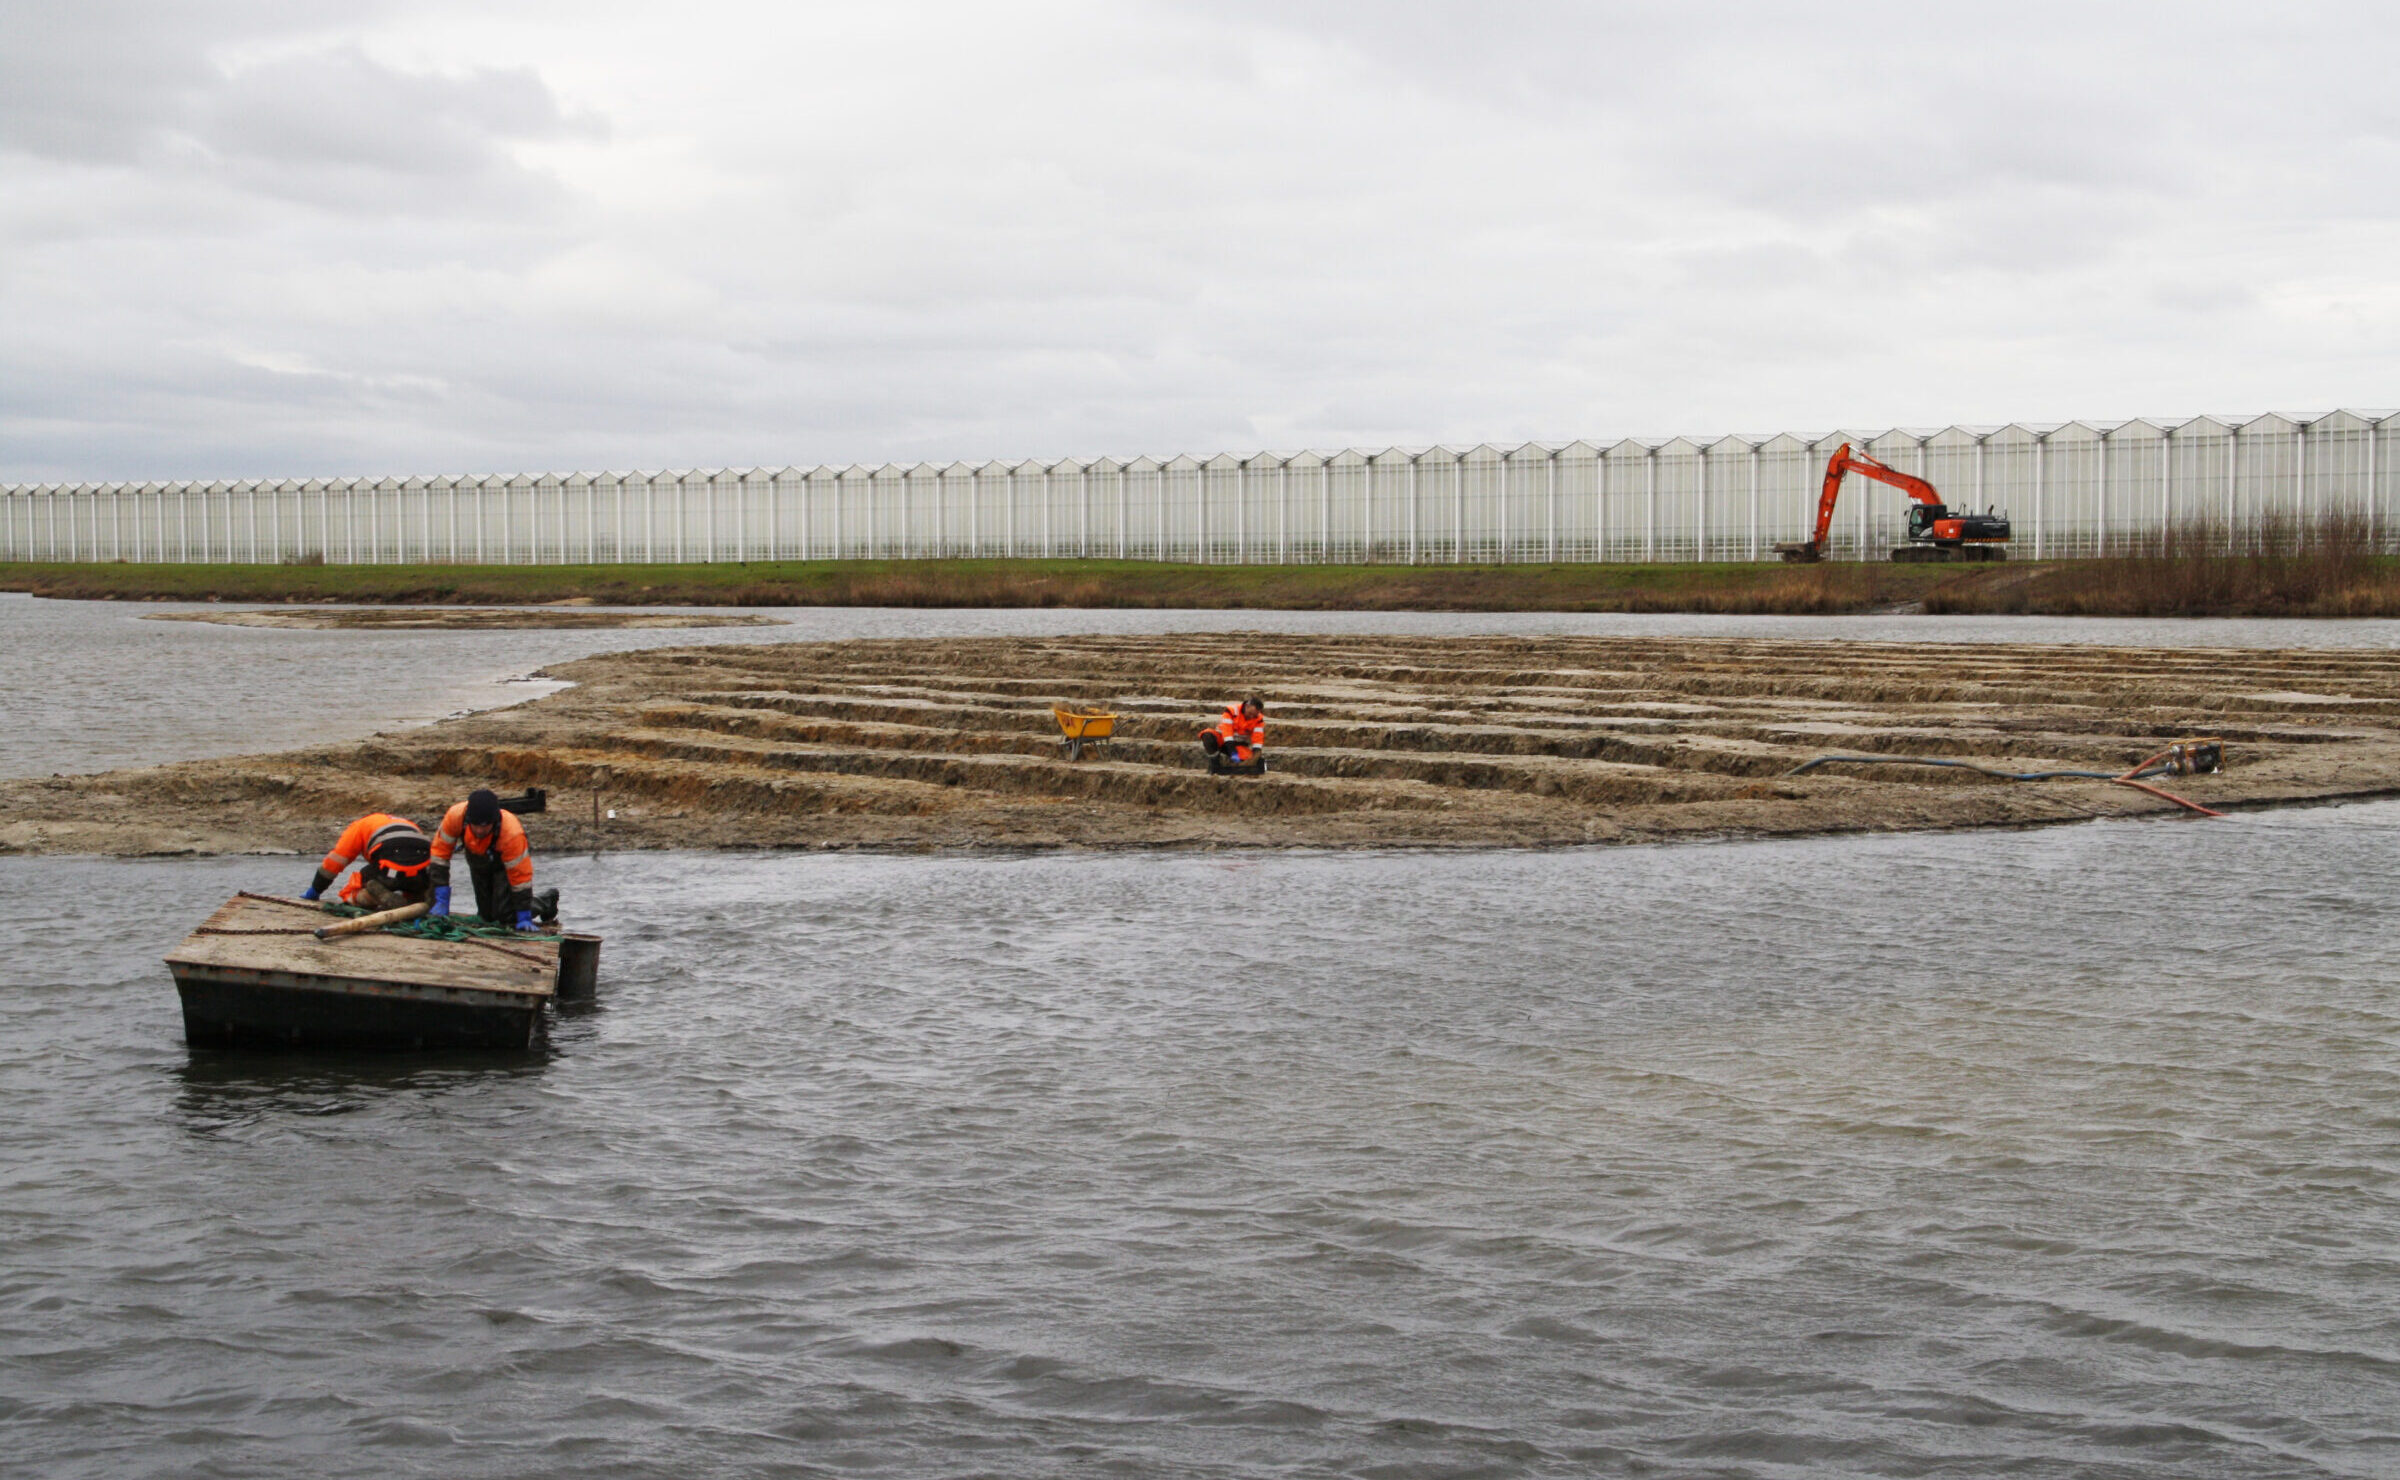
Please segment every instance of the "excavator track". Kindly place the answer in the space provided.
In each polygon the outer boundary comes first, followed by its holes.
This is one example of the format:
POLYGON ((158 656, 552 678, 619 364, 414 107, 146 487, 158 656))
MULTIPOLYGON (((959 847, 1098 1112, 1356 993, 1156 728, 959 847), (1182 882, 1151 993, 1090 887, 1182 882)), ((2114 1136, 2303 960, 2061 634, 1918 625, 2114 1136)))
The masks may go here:
POLYGON ((1956 545, 1912 544, 1893 548, 1890 553, 1890 560, 1901 563, 1983 563, 2007 560, 2007 549, 1996 545, 1984 544, 1956 545))

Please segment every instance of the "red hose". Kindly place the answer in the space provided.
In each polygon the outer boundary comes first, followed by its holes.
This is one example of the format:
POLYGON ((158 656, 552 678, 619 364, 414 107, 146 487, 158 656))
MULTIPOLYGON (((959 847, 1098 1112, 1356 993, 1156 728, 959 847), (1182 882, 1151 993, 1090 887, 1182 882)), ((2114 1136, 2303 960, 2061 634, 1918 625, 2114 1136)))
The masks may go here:
POLYGON ((2124 774, 2114 779, 2114 783, 2128 786, 2177 804, 2203 816, 2222 819, 2223 814, 2145 782, 2134 779, 2140 772, 2172 752, 2170 747, 2138 763, 2124 774))

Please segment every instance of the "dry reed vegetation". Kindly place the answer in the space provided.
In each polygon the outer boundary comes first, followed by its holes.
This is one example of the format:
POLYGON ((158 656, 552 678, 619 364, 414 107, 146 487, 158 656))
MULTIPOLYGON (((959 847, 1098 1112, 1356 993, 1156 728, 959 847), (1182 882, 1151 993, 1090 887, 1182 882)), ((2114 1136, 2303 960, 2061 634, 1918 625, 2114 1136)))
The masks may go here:
POLYGON ((2305 519, 2276 514, 2238 525, 2203 518, 2133 538, 2126 554, 1995 572, 1930 590, 1923 600, 1926 612, 2118 616, 2278 616, 2351 617, 2400 615, 2400 564, 2376 552, 2375 532, 2364 513, 2340 509, 2305 519))
POLYGON ((629 606, 1253 609, 1401 611, 1556 611, 1827 615, 1919 609, 1929 613, 2131 616, 2400 616, 2400 562, 2376 552, 2376 532, 2358 512, 2336 511, 2305 519, 2280 515, 2237 527, 2202 519, 2136 538, 2104 559, 1972 566, 1850 562, 1801 567, 1754 563, 1455 566, 1359 565, 1181 565, 1139 561, 999 560, 831 561, 708 565, 408 567, 404 566, 41 564, 0 565, 0 588, 62 599, 482 605, 569 601, 629 606))
POLYGON ((1358 565, 1183 565, 1141 561, 1020 560, 909 560, 619 566, 134 565, 121 563, 0 565, 0 588, 60 599, 392 604, 535 604, 565 600, 627 606, 869 606, 923 608, 1082 608, 1491 611, 1515 610, 1835 614, 1916 602, 1945 576, 1938 568, 1847 565, 1802 570, 1752 563, 1458 566, 1358 565))

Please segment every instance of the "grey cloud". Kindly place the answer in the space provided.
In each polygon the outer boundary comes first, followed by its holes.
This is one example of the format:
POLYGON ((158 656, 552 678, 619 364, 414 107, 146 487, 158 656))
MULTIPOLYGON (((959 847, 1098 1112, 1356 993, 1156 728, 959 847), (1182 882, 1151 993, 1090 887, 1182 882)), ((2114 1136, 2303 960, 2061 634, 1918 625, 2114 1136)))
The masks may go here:
POLYGON ((540 78, 529 69, 481 69, 459 76, 406 73, 378 64, 353 45, 278 58, 233 74, 193 111, 189 131, 239 188, 359 214, 534 210, 560 203, 552 182, 516 164, 505 151, 510 143, 606 134, 596 119, 567 119, 540 78))
POLYGON ((1648 187, 1801 215, 1847 199, 1934 200, 2023 183, 2066 188, 2189 191, 2203 175, 2199 153, 2245 142, 2325 133, 2311 113, 2334 107, 2362 128, 2388 128, 2395 110, 2371 36, 2389 31, 2386 9, 2367 0, 2295 5, 2022 3, 1977 7, 1892 3, 1697 3, 1693 0, 1494 0, 1476 5, 1400 0, 1364 7, 1337 0, 1189 0, 1194 9, 1242 18, 1264 37, 1294 36, 1359 57, 1399 84, 1496 113, 1585 119, 1616 144, 1606 164, 1648 187))
POLYGON ((0 147, 68 165, 140 165, 161 178, 197 174, 196 184, 316 205, 350 214, 497 212, 516 215, 557 204, 554 185, 511 161, 506 148, 516 142, 605 134, 598 119, 567 117, 531 68, 475 68, 456 75, 407 72, 373 60, 353 38, 381 6, 305 4, 290 0, 200 0, 194 4, 146 5, 115 0, 70 4, 1 0, 8 44, 0 48, 0 147))
MULTIPOLYGON (((402 175, 437 176, 471 173, 485 167, 496 142, 559 137, 571 130, 551 94, 532 69, 481 69, 461 77, 402 73, 376 63, 354 45, 289 56, 239 71, 213 92, 192 122, 195 133, 223 155, 279 165, 365 169, 402 175)), ((587 120, 573 127, 588 136, 604 132, 587 120)))
POLYGON ((179 0, 171 5, 119 0, 0 0, 0 147, 80 162, 131 163, 224 81, 213 54, 229 46, 270 38, 308 35, 369 20, 381 5, 338 5, 297 0, 179 0))

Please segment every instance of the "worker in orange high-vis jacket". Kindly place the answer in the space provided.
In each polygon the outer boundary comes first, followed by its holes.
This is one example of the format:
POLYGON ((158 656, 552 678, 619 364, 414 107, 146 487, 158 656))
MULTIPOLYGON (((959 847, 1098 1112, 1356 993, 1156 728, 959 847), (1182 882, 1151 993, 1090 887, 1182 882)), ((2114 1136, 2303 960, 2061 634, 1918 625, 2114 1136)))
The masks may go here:
MULTIPOLYGON (((450 913, 452 855, 463 851, 475 894, 478 914, 488 921, 514 923, 519 930, 533 930, 537 902, 532 890, 533 869, 527 837, 516 814, 502 808, 495 793, 481 788, 448 810, 431 844, 433 915, 450 913)), ((542 901, 555 914, 554 893, 542 901)))
POLYGON ((1200 732, 1200 742, 1212 775, 1240 772, 1263 775, 1265 768, 1263 749, 1265 733, 1263 700, 1254 696, 1227 706, 1216 725, 1200 732))
POLYGON ((407 819, 380 812, 356 819, 341 834, 332 851, 325 856, 302 898, 315 900, 356 861, 361 868, 347 878, 337 897, 342 902, 378 911, 426 901, 430 887, 430 845, 419 827, 407 819))

